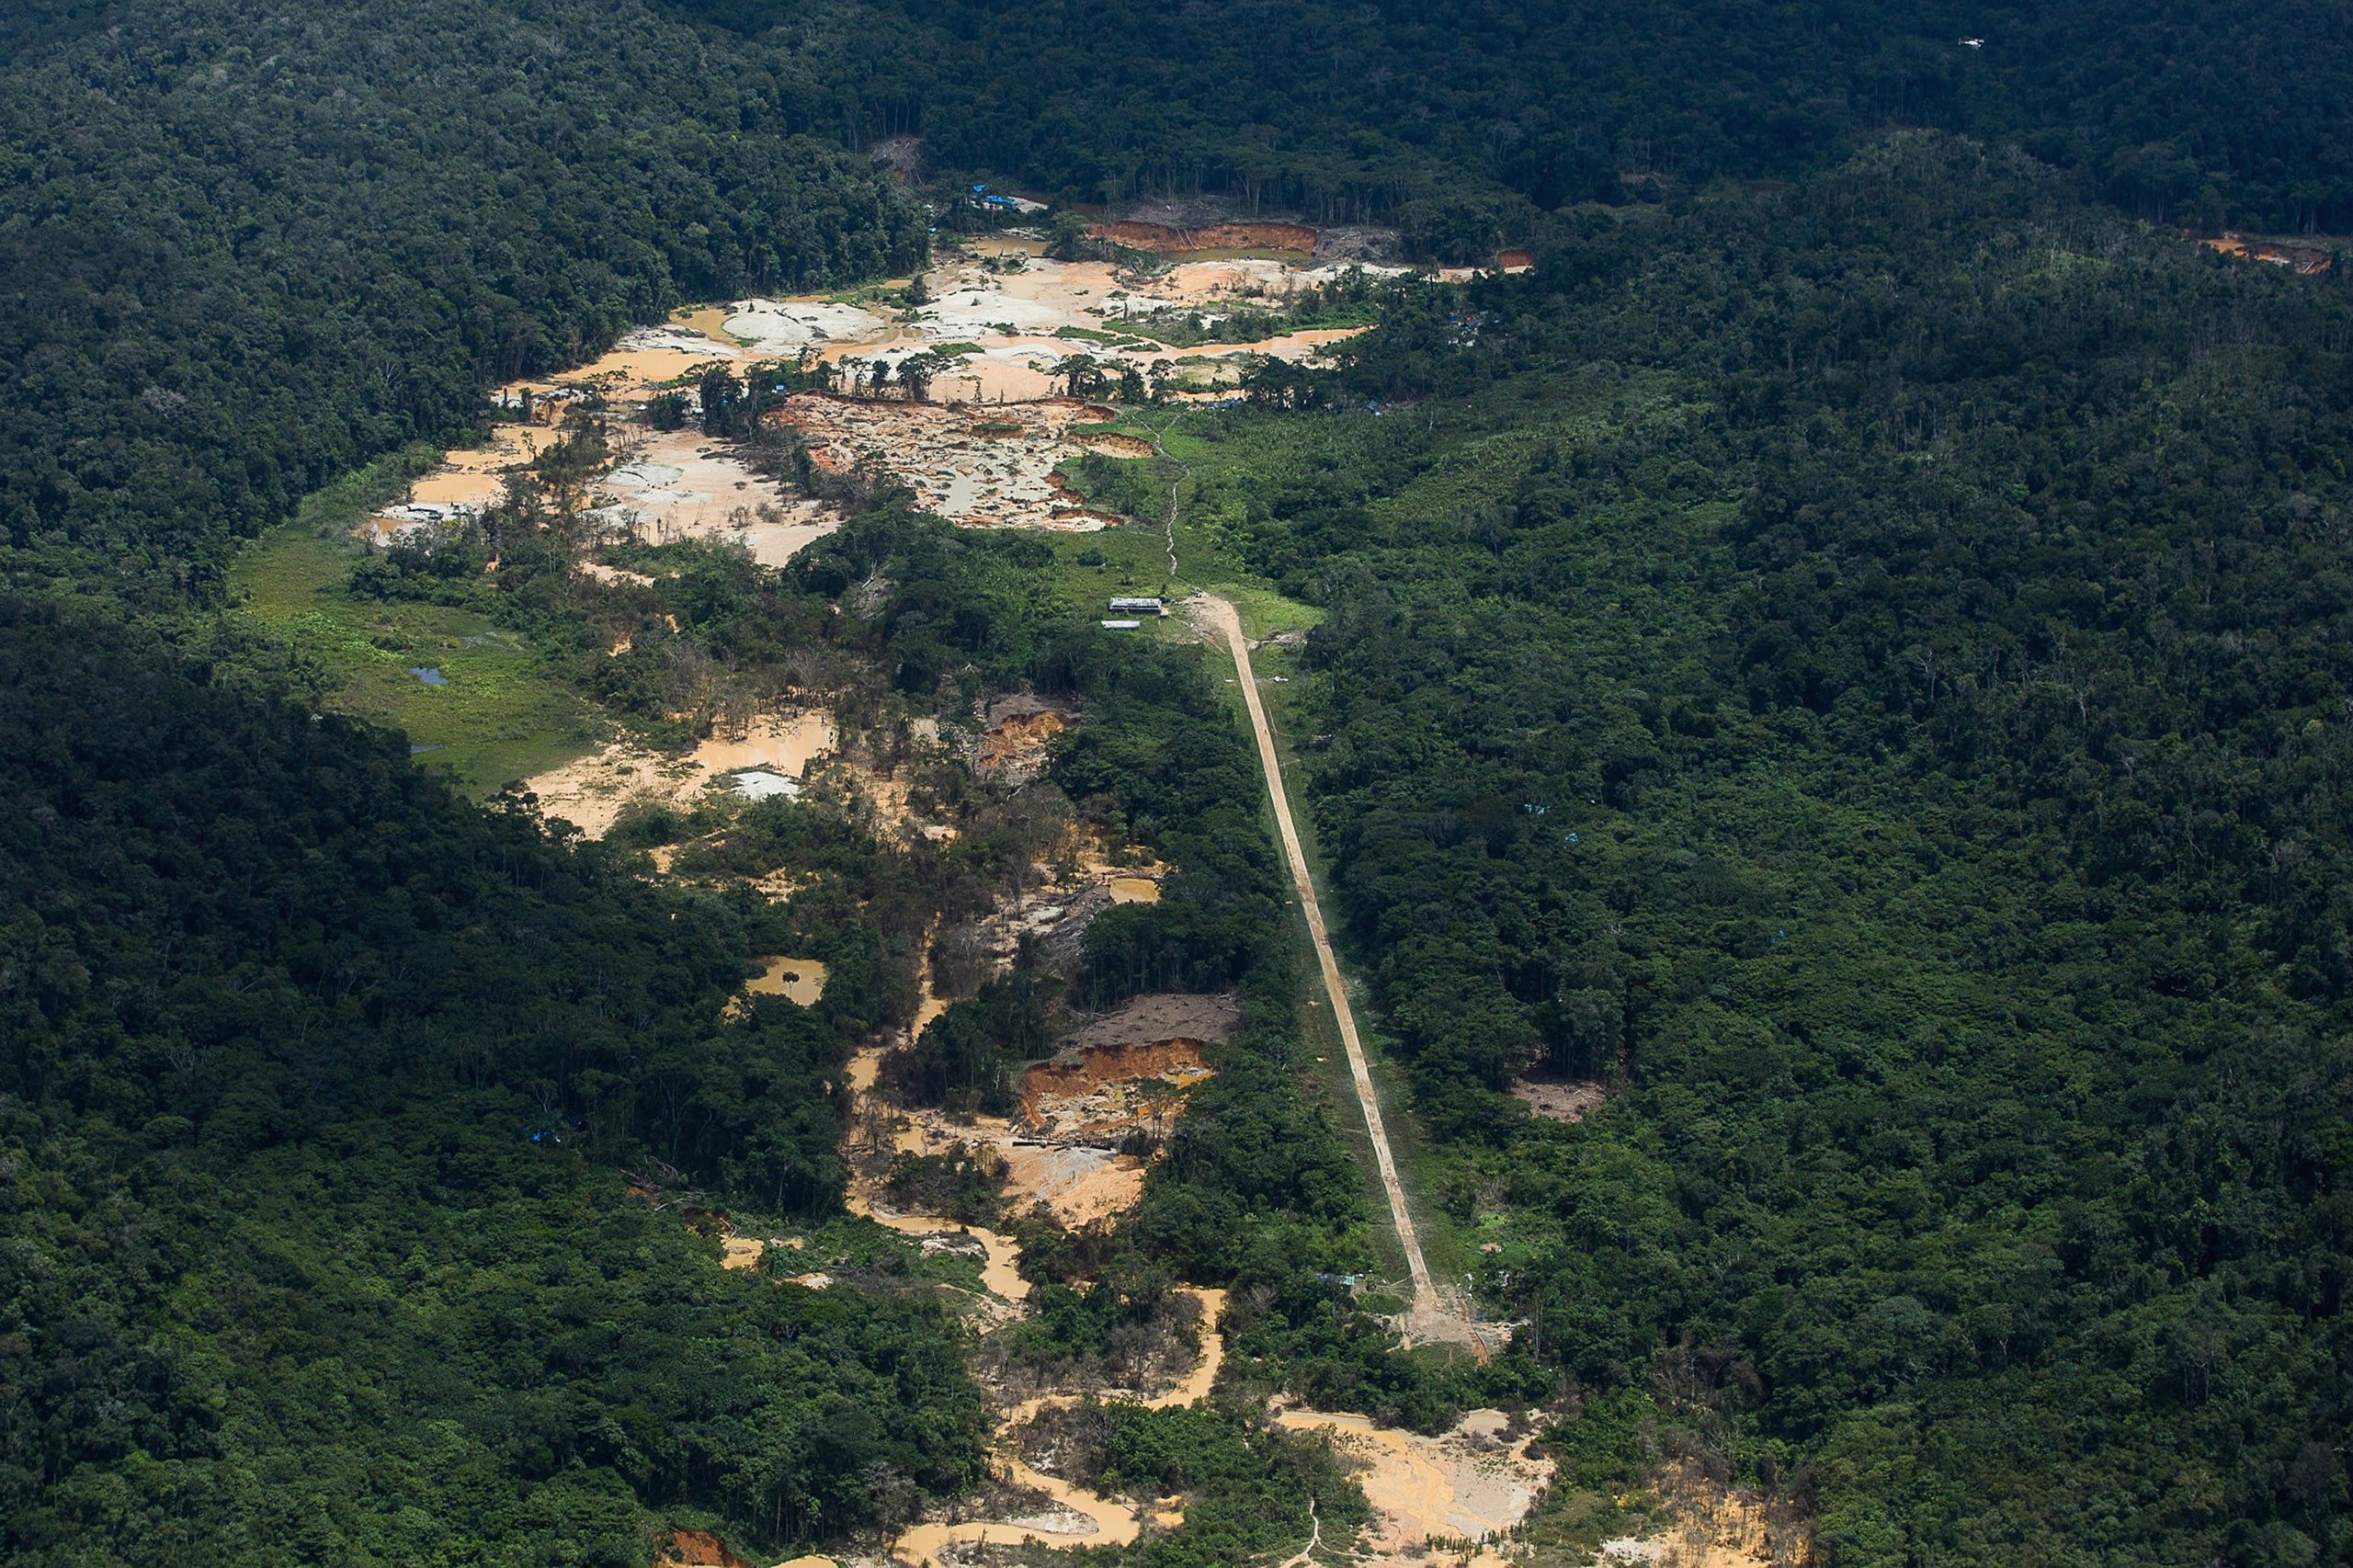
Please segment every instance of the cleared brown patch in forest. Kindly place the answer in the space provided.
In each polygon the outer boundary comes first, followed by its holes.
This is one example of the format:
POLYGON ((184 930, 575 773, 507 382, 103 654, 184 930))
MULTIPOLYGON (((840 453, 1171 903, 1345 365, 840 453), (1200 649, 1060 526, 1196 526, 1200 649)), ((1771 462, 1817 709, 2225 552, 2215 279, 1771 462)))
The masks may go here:
POLYGON ((749 982, 745 989, 751 994, 779 994, 803 1006, 813 1006, 824 994, 828 973, 826 965, 817 960, 777 957, 763 959, 764 973, 749 982))
POLYGON ((1128 222, 1091 224, 1088 235, 1137 248, 1166 253, 1253 249, 1275 249, 1312 256, 1316 248, 1317 231, 1304 225, 1279 222, 1236 222, 1187 228, 1128 222))
POLYGON ((1081 1051, 1100 1046, 1148 1044, 1178 1039, 1222 1044, 1239 1022, 1239 1005, 1232 995, 1221 994, 1158 993, 1141 995, 1073 1030, 1063 1044, 1081 1051))
POLYGON ((1605 1540, 1597 1562, 1618 1568, 1654 1565, 1658 1568, 1806 1568, 1814 1562, 1812 1521, 1788 1500, 1766 1499, 1711 1480, 1693 1463, 1684 1460, 1669 1466, 1653 1485, 1674 1517, 1674 1524, 1660 1536, 1605 1540))
POLYGON ((590 517, 610 531, 655 542, 691 537, 738 545, 764 565, 783 566, 804 546, 839 528, 841 516, 833 506, 798 495, 740 460, 731 449, 692 431, 678 431, 634 439, 611 469, 596 483, 590 517))
POLYGON ((2334 264, 2334 248, 2327 244, 2262 238, 2226 230, 2221 236, 2201 238, 2199 243, 2223 254, 2285 267, 2302 276, 2313 276, 2329 271, 2334 264))
POLYGON ((1141 1195, 1145 1168, 1143 1160, 1091 1147, 1013 1144, 1001 1149, 1006 1167, 1005 1195, 1012 1212, 1026 1212, 1033 1204, 1043 1203, 1060 1223, 1073 1230, 1098 1221, 1113 1219, 1132 1206, 1141 1195))
POLYGON ((1105 527, 1103 519, 1086 513, 1053 476, 1061 460, 1078 449, 1072 428, 1112 416, 1097 407, 1063 397, 993 405, 982 417, 964 406, 892 399, 858 399, 806 392, 789 397, 772 419, 801 430, 811 444, 813 461, 833 472, 848 472, 865 460, 904 480, 925 507, 961 526, 1090 531, 1105 527))
POLYGON ((1151 443, 1139 437, 1113 432, 1076 429, 1072 432, 1072 439, 1092 450, 1120 458, 1145 459, 1154 455, 1151 443))
POLYGON ((756 1568, 751 1562, 733 1553, 717 1535, 707 1531, 677 1529, 671 1532, 668 1547, 655 1558, 655 1568, 756 1568))
POLYGON ((1512 1096, 1529 1106, 1535 1115, 1549 1119, 1574 1122, 1603 1103, 1606 1097, 1601 1084, 1589 1080, 1541 1081, 1523 1079, 1515 1080, 1509 1088, 1512 1096))
POLYGON ((1010 714, 993 725, 982 738, 977 756, 978 766, 984 770, 1040 760, 1048 743, 1072 726, 1065 715, 1049 708, 1031 712, 1010 714))
POLYGON ((1318 1430, 1331 1435, 1343 1455, 1360 1467, 1358 1480, 1375 1510, 1366 1542, 1371 1554, 1357 1561, 1376 1567, 1451 1562, 1502 1562, 1500 1556, 1479 1548, 1520 1522, 1552 1477, 1552 1460, 1530 1455, 1525 1437, 1513 1437, 1500 1411, 1471 1411, 1454 1429, 1435 1438, 1376 1425, 1364 1415, 1287 1408, 1277 1413, 1277 1424, 1288 1430, 1318 1430), (1452 1556, 1431 1557, 1432 1547, 1457 1549, 1452 1556))
POLYGON ((664 756, 631 740, 616 741, 595 754, 527 780, 543 816, 569 821, 591 839, 604 838, 631 802, 642 801, 689 808, 718 778, 739 771, 761 770, 798 779, 814 758, 833 749, 835 735, 830 715, 821 710, 761 716, 736 734, 716 734, 685 757, 664 756))
POLYGON ((1031 1064, 1023 1074, 1019 1089, 1023 1122, 1048 1136, 1066 1140, 1109 1139, 1182 1113, 1182 1096, 1212 1074, 1200 1059, 1204 1043, 1197 1040, 1173 1039, 1147 1043, 1086 1047, 1073 1056, 1031 1064))

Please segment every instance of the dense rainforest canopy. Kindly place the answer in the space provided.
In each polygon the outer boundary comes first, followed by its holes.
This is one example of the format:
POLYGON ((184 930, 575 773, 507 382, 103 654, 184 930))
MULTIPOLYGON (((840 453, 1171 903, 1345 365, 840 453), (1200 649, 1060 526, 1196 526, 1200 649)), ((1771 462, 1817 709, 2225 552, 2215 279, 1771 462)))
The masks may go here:
POLYGON ((1241 416, 1203 449, 1252 557, 1330 611, 1310 641, 1316 804, 1341 895, 1431 1126, 1454 1141, 1457 1217, 1494 1227, 1489 1285, 1541 1324, 1547 1352, 1596 1392, 1677 1396, 1688 1444, 1756 1474, 1799 1475, 1834 1562, 2335 1561, 2347 1541, 2347 1006, 2353 974, 2348 532, 2353 306, 2341 282, 2248 267, 2078 206, 2028 159, 1915 136, 1879 149, 1792 191, 1565 215, 1534 277, 1482 283, 1460 309, 1407 302, 1319 392, 1348 414, 1241 416), (1574 1128, 1527 1118, 1502 1092, 1529 1070, 1607 1083, 1610 1101, 1574 1128))
POLYGON ((1409 238, 1450 250, 1521 238, 1533 215, 1575 200, 1654 200, 1672 185, 1797 176, 1893 125, 1927 126, 2018 142, 2081 176, 2085 188, 2152 220, 2297 229, 2345 227, 2353 215, 2353 134, 2335 105, 2353 63, 2353 27, 2339 8, 2296 0, 2233 6, 2131 4, 1005 4, 998 0, 886 0, 846 9, 767 0, 663 0, 677 13, 714 18, 782 54, 784 70, 834 89, 837 118, 825 128, 853 143, 916 133, 950 166, 993 169, 1090 202, 1218 190, 1325 222, 1401 219, 1409 238))
POLYGON ((976 1473, 982 1413, 946 1318, 929 1299, 792 1293, 711 1267, 712 1244, 624 1193, 620 1167, 670 1163, 790 1212, 820 1215, 839 1199, 838 1127, 826 1085, 880 1006, 882 974, 848 945, 820 1011, 767 1003, 732 1022, 721 1015, 750 951, 745 911, 664 900, 613 866, 551 844, 533 820, 472 808, 416 770, 398 739, 229 693, 159 647, 115 647, 120 629, 13 600, 0 605, 0 752, 11 803, 0 868, 0 1539, 14 1562, 228 1554, 266 1561, 420 1561, 502 1542, 529 1562, 642 1562, 643 1507, 719 1508, 784 1536, 888 1517, 916 1489, 952 1491, 976 1473))
POLYGON ((805 287, 907 267, 926 253, 920 217, 861 160, 802 134, 810 119, 768 77, 637 7, 426 6, 285 7, 256 3, 115 6, 47 48, 36 38, 0 80, 0 352, 15 369, 0 397, 0 528, 17 579, 80 576, 158 603, 217 595, 228 542, 289 513, 298 498, 376 453, 465 427, 492 382, 568 366, 685 300, 805 287))

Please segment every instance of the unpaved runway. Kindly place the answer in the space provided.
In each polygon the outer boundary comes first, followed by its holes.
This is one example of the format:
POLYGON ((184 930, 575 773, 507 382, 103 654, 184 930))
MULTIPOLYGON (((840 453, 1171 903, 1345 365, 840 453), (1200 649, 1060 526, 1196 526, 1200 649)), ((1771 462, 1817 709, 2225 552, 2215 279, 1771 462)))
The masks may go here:
POLYGON ((1233 655, 1257 744, 1284 850, 1309 929, 1328 997, 1340 1032, 1395 1229, 1407 1262, 1415 1293, 1414 1318, 1433 1323, 1446 1315, 1422 1253, 1397 1173, 1368 1062, 1290 808, 1271 731, 1256 687, 1247 644, 1234 606, 1214 596, 1201 595, 1197 601, 1204 619, 1222 632, 1233 655))

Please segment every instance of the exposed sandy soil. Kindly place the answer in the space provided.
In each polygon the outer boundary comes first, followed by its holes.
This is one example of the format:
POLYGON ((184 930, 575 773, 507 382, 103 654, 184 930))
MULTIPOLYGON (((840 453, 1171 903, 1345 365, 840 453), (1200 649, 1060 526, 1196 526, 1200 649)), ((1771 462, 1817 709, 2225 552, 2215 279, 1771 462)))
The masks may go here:
POLYGON ((1295 261, 1261 257, 1241 257, 1181 263, 1152 279, 1150 292, 1154 298, 1188 305, 1209 305, 1244 300, 1279 305, 1289 294, 1336 281, 1355 266, 1370 277, 1407 276, 1411 268, 1367 264, 1304 266, 1295 261))
MULTIPOLYGON (((539 426, 510 425, 498 426, 484 447, 449 452, 440 470, 419 478, 410 486, 410 498, 418 502, 480 507, 497 502, 503 494, 505 472, 533 460, 543 448, 555 438, 555 431, 539 426)), ((375 519, 379 531, 389 533, 399 520, 380 517, 375 519)))
POLYGON ((2221 236, 2201 239, 2200 243, 2222 253, 2286 267, 2301 275, 2311 276, 2329 271, 2335 259, 2331 248, 2325 244, 2268 240, 2227 231, 2221 236))
POLYGON ((1091 224, 1088 235, 1137 248, 1174 253, 1245 248, 1286 250, 1312 256, 1316 247, 1317 231, 1305 225, 1279 222, 1230 222, 1184 228, 1129 222, 1091 224))
POLYGON ((779 957, 763 959, 764 973, 747 983, 745 992, 756 994, 779 994, 803 1006, 813 1006, 822 997, 827 979, 827 967, 817 960, 779 957))
POLYGON ((1162 894, 1159 881, 1151 878, 1129 876, 1116 876, 1109 879, 1107 884, 1111 900, 1114 903, 1158 903, 1162 894))
MULTIPOLYGON (((695 537, 738 543, 767 565, 781 565, 804 545, 839 527, 835 510, 798 496, 740 462, 727 448, 692 431, 656 433, 624 426, 613 468, 593 486, 589 520, 607 528, 652 540, 695 537)), ((559 436, 556 426, 567 401, 591 390, 621 405, 642 403, 665 385, 698 376, 714 363, 734 364, 746 357, 707 311, 684 313, 667 325, 632 331, 611 352, 577 370, 547 381, 517 381, 498 390, 496 402, 511 411, 529 393, 533 423, 502 424, 483 448, 449 453, 441 468, 413 484, 410 502, 480 509, 500 500, 506 473, 527 464, 559 436)), ((372 519, 381 539, 414 520, 394 510, 372 519)))
POLYGON ((1014 1144, 1000 1151, 1008 1167, 1005 1191, 1009 1205, 1017 1214, 1041 1201, 1063 1226, 1075 1229, 1098 1221, 1113 1219, 1132 1206, 1141 1195, 1145 1168, 1142 1160, 1093 1147, 1014 1144))
POLYGON ((1017 788, 1043 775, 1049 762, 1049 749, 1053 740, 1075 726, 1075 713, 1024 696, 992 705, 983 718, 981 734, 966 752, 965 762, 976 776, 994 778, 1008 788, 1017 788))
MULTIPOLYGON (((582 562, 576 565, 579 573, 597 581, 611 585, 625 585, 649 587, 654 582, 652 577, 644 574, 596 562, 582 562)), ((625 639, 612 651, 616 653, 627 651, 630 642, 625 639)))
POLYGON ((1407 1564, 1433 1568, 1432 1543, 1461 1543, 1464 1556, 1484 1538, 1500 1535, 1520 1522, 1552 1477, 1552 1460, 1528 1454, 1526 1440, 1505 1437, 1501 1412, 1472 1411, 1450 1432, 1436 1438, 1375 1426, 1363 1415, 1283 1408, 1276 1419, 1286 1429, 1330 1432, 1345 1453, 1367 1467, 1358 1478, 1374 1509, 1367 1555, 1357 1560, 1371 1568, 1407 1564))
POLYGON ((1369 326, 1309 329, 1244 344, 1211 344, 1164 351, 1165 356, 1179 360, 1218 359, 1255 356, 1277 358, 1296 362, 1309 358, 1324 347, 1371 330, 1369 326))
POLYGON ((984 414, 941 403, 856 400, 810 393, 790 397, 776 417, 808 433, 816 462, 835 472, 847 472, 866 460, 906 481, 926 507, 963 526, 1090 531, 1103 528, 1109 519, 1089 512, 1056 479, 1057 466, 1082 449, 1066 437, 1074 426, 1103 422, 1109 414, 1070 399, 1051 399, 989 408, 984 414), (1003 433, 977 434, 975 426, 984 420, 1016 427, 1003 433))
POLYGON ((625 739, 526 781, 544 818, 568 820, 592 840, 604 838, 631 801, 644 798, 690 807, 720 777, 747 768, 800 778, 813 760, 833 749, 835 737, 831 715, 816 710, 761 717, 739 736, 714 736, 686 757, 671 757, 625 739))
MULTIPOLYGON (((1130 288, 1108 264, 1046 260, 1035 242, 992 240, 970 244, 965 256, 949 259, 926 277, 933 299, 908 322, 848 324, 814 346, 827 360, 898 363, 917 351, 951 344, 965 346, 955 368, 936 378, 930 394, 937 401, 1012 404, 1051 396, 1057 387, 1051 368, 1069 356, 1084 353, 1116 370, 1123 362, 1143 368, 1158 358, 1239 369, 1253 352, 1302 359, 1348 332, 1336 328, 1284 335, 1254 345, 1207 345, 1175 350, 1131 338, 1131 347, 1054 335, 1066 327, 1117 334, 1122 313, 1207 305, 1222 298, 1246 296, 1278 301, 1288 290, 1317 285, 1338 275, 1334 267, 1296 267, 1276 258, 1191 263, 1145 288, 1130 288), (981 258, 994 258, 998 271, 981 266, 981 258)), ((745 323, 731 319, 730 331, 741 331, 745 323)))
POLYGON ((1239 1007, 1234 996, 1223 994, 1158 993, 1141 995, 1073 1030, 1063 1042, 1066 1048, 1081 1050, 1108 1046, 1146 1045, 1164 1040, 1184 1040, 1215 1045, 1227 1040, 1239 1022, 1239 1007))
POLYGON ((743 358, 740 350, 681 326, 643 328, 626 336, 620 347, 586 367, 535 387, 539 393, 561 393, 566 390, 586 388, 601 392, 611 401, 625 403, 646 401, 664 386, 703 374, 715 363, 732 363, 743 358))
MULTIPOLYGON (((1008 1521, 926 1523, 910 1528, 891 1544, 890 1560, 911 1568, 939 1568, 944 1551, 956 1545, 1034 1543, 1047 1547, 1121 1546, 1134 1542, 1141 1531, 1140 1512, 1124 1502, 1102 1496, 1031 1467, 1007 1446, 994 1455, 991 1467, 1001 1483, 1045 1496, 1062 1513, 1008 1521)), ((1176 1387, 1150 1398, 1117 1391, 1092 1391, 1103 1397, 1130 1398, 1154 1410, 1190 1404, 1206 1398, 1223 1359, 1223 1340, 1216 1326, 1226 1305, 1224 1290, 1187 1288, 1199 1301, 1202 1313, 1202 1352, 1192 1370, 1176 1387)), ((1047 1408, 1077 1403, 1080 1393, 1053 1393, 1021 1402, 1003 1412, 1003 1429, 1016 1431, 1047 1408)), ((1156 1524, 1171 1528, 1182 1522, 1182 1514, 1163 1506, 1153 1514, 1156 1524)))
POLYGON ((1539 1117, 1570 1122, 1580 1121, 1586 1113, 1603 1103, 1606 1096, 1600 1084, 1588 1080, 1559 1081, 1537 1081, 1521 1079, 1512 1082, 1510 1093, 1524 1103, 1539 1117))
POLYGON ((993 723, 982 737, 975 757, 976 769, 985 773, 1010 767, 1034 769, 1043 763, 1047 747, 1053 738, 1071 728, 1070 719, 1056 710, 1042 707, 1033 711, 1008 714, 993 723))
MULTIPOLYGON (((1132 437, 1073 432, 1088 421, 1058 397, 1054 365, 1082 352, 1113 371, 1163 358, 1194 367, 1185 396, 1210 396, 1232 386, 1258 356, 1302 360, 1360 329, 1314 329, 1255 343, 1169 349, 1131 338, 1126 346, 1054 335, 1066 328, 1117 333, 1125 312, 1206 308, 1237 298, 1272 301, 1337 276, 1336 268, 1252 256, 1184 264, 1142 290, 1126 289, 1109 264, 1051 262, 1034 241, 975 241, 926 277, 933 300, 906 321, 826 299, 749 300, 681 312, 666 324, 633 331, 597 361, 555 379, 509 383, 496 397, 510 411, 530 395, 534 424, 504 426, 483 449, 459 452, 413 487, 414 503, 480 509, 500 499, 504 473, 529 462, 552 438, 565 403, 591 391, 621 406, 642 403, 665 386, 687 383, 710 366, 814 352, 831 361, 898 363, 918 351, 962 344, 954 368, 934 379, 930 395, 943 403, 969 403, 1019 428, 983 437, 970 427, 982 417, 904 402, 795 397, 785 418, 818 437, 820 461, 844 472, 864 458, 907 480, 928 507, 968 526, 1089 530, 1105 525, 1054 479, 1057 464, 1088 448, 1143 458, 1150 448, 1132 437)), ((739 541, 765 564, 779 565, 839 524, 832 510, 793 496, 697 433, 644 434, 596 488, 597 519, 654 539, 691 536, 739 541)), ((1315 233, 1286 224, 1241 224, 1183 233, 1310 255, 1315 233)), ((376 521, 379 538, 421 518, 386 515, 376 521)))
POLYGON ((891 325, 881 316, 858 307, 812 299, 788 300, 755 299, 737 302, 723 318, 723 331, 734 339, 748 341, 751 355, 789 358, 807 347, 846 340, 870 341, 881 339, 891 325))
POLYGON ((608 528, 655 542, 688 537, 738 543, 764 565, 781 566, 806 544, 838 528, 841 515, 829 506, 802 498, 744 464, 724 446, 689 430, 651 435, 597 483, 592 517, 608 528))
POLYGON ((1148 459, 1154 455, 1153 446, 1142 438, 1108 431, 1097 431, 1080 427, 1070 431, 1070 438, 1076 444, 1088 449, 1124 459, 1148 459))
POLYGON ((716 1535, 702 1531, 680 1529, 672 1531, 668 1546, 656 1556, 654 1568, 754 1568, 754 1564, 733 1554, 716 1535))
POLYGON ((1620 1539, 1603 1542, 1597 1562, 1625 1568, 1654 1564, 1658 1568, 1798 1568, 1813 1561, 1812 1525, 1784 1504, 1778 1506, 1710 1481, 1688 1464, 1677 1463, 1655 1483, 1676 1517, 1676 1525, 1661 1536, 1620 1539))
POLYGON ((1155 1101, 1144 1085, 1161 1085, 1160 1119, 1171 1119, 1180 1108, 1168 1096, 1186 1093, 1212 1074, 1201 1060, 1202 1041, 1174 1038, 1159 1042, 1085 1047, 1070 1056, 1034 1063, 1025 1070, 1019 1086, 1022 1122, 1034 1132, 1061 1141, 1110 1142, 1154 1120, 1155 1101))

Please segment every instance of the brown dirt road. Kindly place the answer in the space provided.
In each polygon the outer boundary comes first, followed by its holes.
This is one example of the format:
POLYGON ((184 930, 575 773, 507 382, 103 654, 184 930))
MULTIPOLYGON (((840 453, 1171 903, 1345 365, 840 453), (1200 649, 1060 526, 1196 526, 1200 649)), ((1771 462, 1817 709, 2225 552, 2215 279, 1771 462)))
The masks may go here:
POLYGON ((1340 1032, 1393 1223, 1410 1274, 1415 1294, 1408 1337, 1430 1339, 1468 1337, 1446 1331, 1450 1319, 1423 1256, 1394 1162, 1368 1062, 1290 807, 1271 730, 1256 686, 1248 646, 1234 606, 1220 597, 1201 594, 1194 602, 1201 619, 1222 634, 1233 656, 1257 745, 1284 851, 1305 917, 1327 995, 1340 1032))

